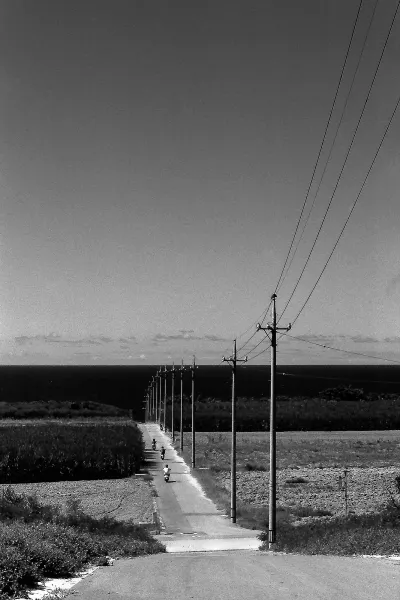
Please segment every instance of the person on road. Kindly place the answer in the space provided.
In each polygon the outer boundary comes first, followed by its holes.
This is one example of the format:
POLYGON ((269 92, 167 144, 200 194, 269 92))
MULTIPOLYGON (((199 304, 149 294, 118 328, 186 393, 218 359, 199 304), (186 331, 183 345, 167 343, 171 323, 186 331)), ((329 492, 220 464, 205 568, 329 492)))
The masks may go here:
POLYGON ((167 475, 169 476, 171 472, 171 470, 168 466, 168 465, 167 463, 163 469, 163 472, 164 476, 167 475))
POLYGON ((164 446, 162 446, 160 452, 162 461, 163 459, 164 461, 165 454, 165 450, 164 446))
POLYGON ((156 450, 156 441, 153 437, 152 444, 152 449, 155 450, 156 450))

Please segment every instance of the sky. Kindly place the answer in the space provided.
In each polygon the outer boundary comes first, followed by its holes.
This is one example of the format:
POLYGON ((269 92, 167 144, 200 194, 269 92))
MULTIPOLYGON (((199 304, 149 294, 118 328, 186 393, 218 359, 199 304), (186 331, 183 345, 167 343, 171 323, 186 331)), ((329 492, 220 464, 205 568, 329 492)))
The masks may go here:
MULTIPOLYGON (((199 364, 218 364, 231 349, 233 337, 241 347, 253 333, 279 280, 307 192, 332 105, 359 4, 358 0, 205 1, 169 0, 0 0, 0 365, 168 364, 191 361, 194 354, 199 364)), ((399 160, 400 114, 396 114, 368 180, 331 260, 289 334, 304 341, 283 336, 278 345, 278 362, 285 364, 385 364, 380 357, 400 362, 399 160), (375 357, 371 358, 330 350, 315 343, 375 357)), ((350 154, 313 252, 279 325, 284 326, 295 319, 323 269, 363 182, 399 95, 400 13, 396 20, 350 154)), ((396 0, 378 3, 354 85, 322 183, 290 267, 277 294, 276 305, 279 318, 296 285, 331 197, 368 91, 397 4, 396 0)), ((305 223, 356 67, 376 0, 364 0, 325 144, 301 223, 305 223)), ((257 365, 269 361, 268 339, 259 331, 242 349, 257 365)))

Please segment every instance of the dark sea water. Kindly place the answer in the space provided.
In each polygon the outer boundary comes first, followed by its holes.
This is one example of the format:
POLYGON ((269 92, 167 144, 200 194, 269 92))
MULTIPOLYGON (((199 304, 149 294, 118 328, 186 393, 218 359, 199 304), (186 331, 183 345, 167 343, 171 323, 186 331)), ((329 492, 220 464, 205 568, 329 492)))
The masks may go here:
MULTIPOLYGON (((0 401, 71 400, 91 400, 137 410, 143 401, 147 386, 159 367, 154 366, 0 366, 0 401)), ((277 394, 291 396, 297 395, 312 396, 325 389, 343 384, 361 388, 365 391, 400 394, 400 366, 332 366, 286 366, 278 365, 277 370, 277 394)), ((229 398, 231 393, 231 372, 229 366, 201 366, 196 369, 195 396, 229 398)), ((246 365, 237 368, 237 396, 257 397, 269 397, 270 381, 270 370, 268 366, 246 365)), ((184 379, 184 394, 191 395, 191 386, 190 373, 186 373, 184 379)), ((180 382, 177 374, 174 393, 180 394, 180 382)), ((167 394, 171 395, 171 383, 168 377, 167 394)))

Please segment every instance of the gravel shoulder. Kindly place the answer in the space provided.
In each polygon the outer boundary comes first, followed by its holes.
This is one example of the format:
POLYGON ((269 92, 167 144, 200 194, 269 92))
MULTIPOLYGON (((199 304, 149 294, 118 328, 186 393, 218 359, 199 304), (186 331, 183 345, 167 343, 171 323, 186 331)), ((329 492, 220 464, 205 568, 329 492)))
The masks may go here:
MULTIPOLYGON (((140 475, 128 478, 119 479, 67 481, 12 484, 10 487, 17 493, 31 495, 36 494, 39 501, 44 504, 59 505, 64 511, 68 500, 79 500, 83 511, 93 517, 98 518, 109 516, 121 521, 132 520, 136 523, 152 523, 153 507, 152 485, 140 475)), ((8 485, 0 484, 0 495, 8 485)))

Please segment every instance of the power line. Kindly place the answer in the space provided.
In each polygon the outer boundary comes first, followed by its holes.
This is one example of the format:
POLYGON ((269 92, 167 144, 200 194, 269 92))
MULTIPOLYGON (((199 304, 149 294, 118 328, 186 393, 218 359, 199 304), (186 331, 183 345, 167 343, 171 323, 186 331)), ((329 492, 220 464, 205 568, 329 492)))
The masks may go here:
MULTIPOLYGON (((303 339, 286 333, 282 333, 279 339, 284 335, 292 339, 313 345, 315 345, 323 348, 332 350, 348 354, 356 355, 377 360, 381 360, 394 363, 396 364, 400 364, 400 361, 383 357, 379 357, 370 355, 363 353, 336 348, 328 345, 315 342, 308 340, 303 339)), ((400 102, 400 97, 399 100, 400 102)))
POLYGON ((305 375, 295 374, 284 372, 277 372, 277 375, 287 376, 299 378, 313 379, 324 380, 328 380, 345 381, 363 383, 382 383, 387 384, 400 385, 400 381, 375 380, 368 380, 355 378, 333 377, 328 377, 309 375, 305 375))
MULTIPOLYGON (((281 319, 287 308, 289 303, 295 292, 309 260, 316 243, 335 194, 338 186, 359 127, 375 81, 387 44, 389 38, 395 21, 400 4, 399 0, 381 54, 364 105, 355 130, 335 187, 316 237, 305 264, 298 279, 294 289, 289 298, 279 319, 281 319)), ((296 317, 292 322, 293 325, 307 303, 320 279, 340 239, 353 211, 362 192, 367 179, 371 171, 395 114, 400 101, 400 95, 385 131, 363 183, 349 214, 342 229, 331 253, 328 258, 322 271, 317 281, 296 317)))
POLYGON ((344 61, 335 94, 322 140, 312 174, 300 215, 297 224, 290 246, 289 250, 274 292, 276 294, 288 260, 292 249, 307 201, 322 151, 331 120, 337 98, 343 77, 352 43, 357 25, 363 1, 364 0, 360 0, 349 43, 347 49, 344 61))
POLYGON ((367 40, 373 21, 379 0, 376 0, 367 31, 365 35, 362 47, 349 89, 345 101, 336 130, 322 174, 309 211, 304 224, 299 238, 284 275, 279 286, 281 288, 292 264, 307 225, 317 197, 319 193, 333 150, 344 116, 359 68, 364 52, 367 40))
POLYGON ((357 203, 360 196, 363 190, 368 177, 374 165, 376 159, 393 119, 398 107, 400 103, 400 97, 399 95, 396 105, 389 122, 375 155, 370 167, 364 180, 361 188, 352 207, 348 216, 344 224, 337 240, 317 280, 308 296, 302 306, 300 310, 292 322, 293 325, 297 320, 306 305, 319 282, 334 252, 339 242, 344 231, 357 203))
MULTIPOLYGON (((245 334, 249 332, 251 328, 255 327, 257 323, 261 321, 261 324, 263 324, 272 302, 272 300, 271 300, 266 308, 261 314, 259 318, 247 328, 244 333, 237 337, 239 337, 239 338, 244 336, 245 334)), ((239 353, 242 349, 246 347, 247 345, 251 340, 256 335, 258 331, 255 329, 254 331, 248 339, 237 349, 237 353, 239 353)))
POLYGON ((250 358, 250 356, 260 345, 266 341, 266 339, 270 339, 267 336, 263 338, 258 342, 259 343, 255 345, 247 354, 248 360, 253 360, 251 359, 255 357, 250 358))

